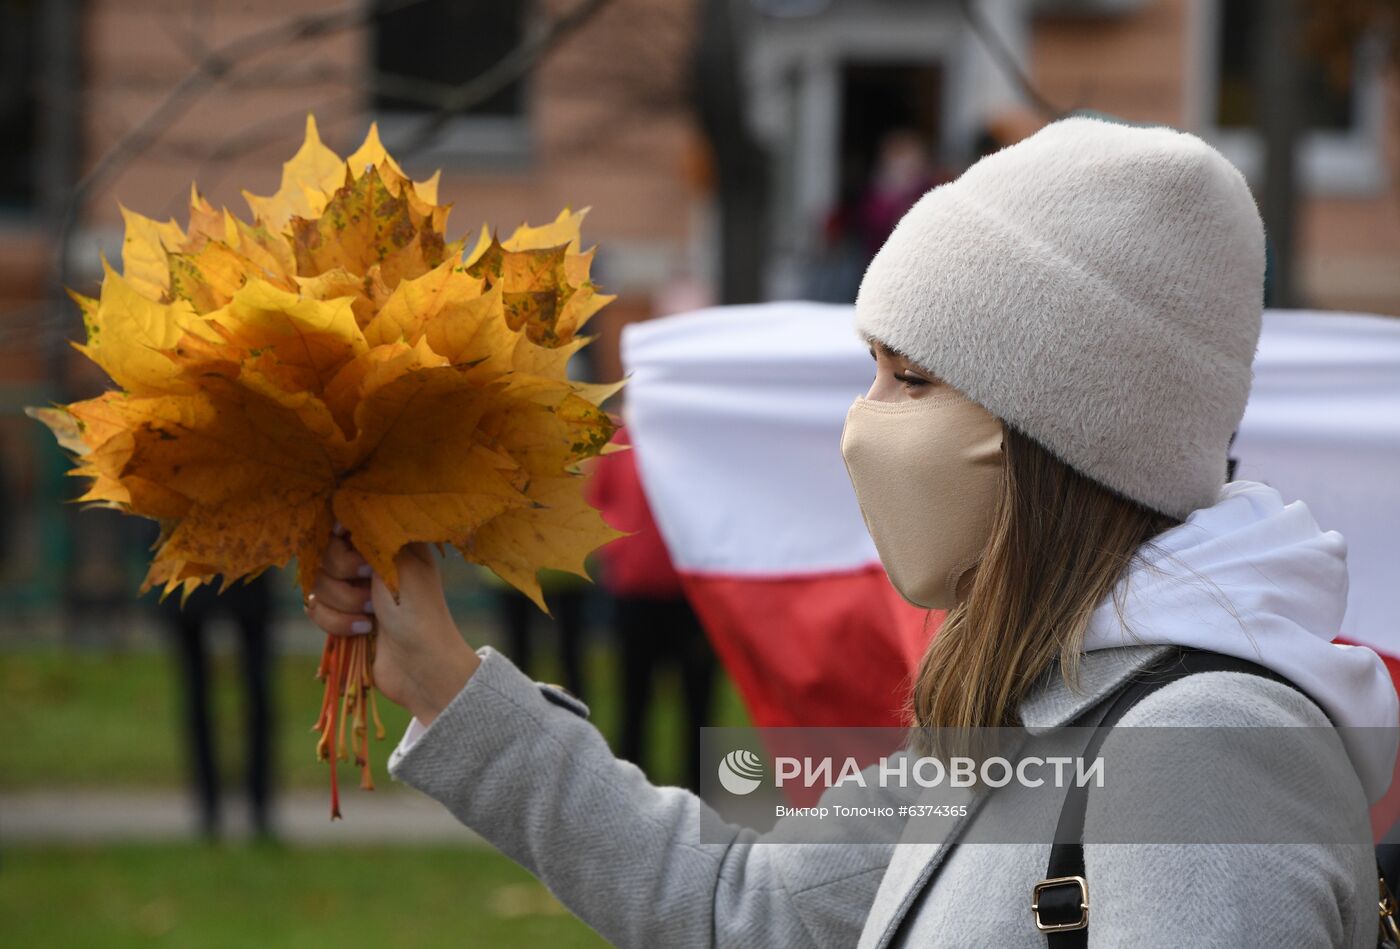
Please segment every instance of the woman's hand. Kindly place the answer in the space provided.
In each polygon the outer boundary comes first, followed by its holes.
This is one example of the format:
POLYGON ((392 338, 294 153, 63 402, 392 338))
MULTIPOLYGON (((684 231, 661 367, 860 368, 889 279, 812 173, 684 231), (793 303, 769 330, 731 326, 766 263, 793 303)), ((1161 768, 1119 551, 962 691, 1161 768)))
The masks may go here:
POLYGON ((409 710, 423 725, 429 725, 461 689, 481 662, 460 635, 447 607, 437 561, 426 544, 408 544, 396 558, 400 594, 398 603, 346 537, 338 532, 331 539, 323 555, 321 569, 306 605, 308 617, 329 635, 346 636, 378 632, 373 669, 374 684, 386 697, 409 710))

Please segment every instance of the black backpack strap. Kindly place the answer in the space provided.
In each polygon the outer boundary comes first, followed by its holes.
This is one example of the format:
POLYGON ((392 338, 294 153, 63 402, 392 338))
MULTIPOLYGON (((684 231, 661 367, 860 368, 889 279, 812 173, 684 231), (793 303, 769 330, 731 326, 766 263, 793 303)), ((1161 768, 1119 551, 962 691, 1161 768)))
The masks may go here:
MULTIPOLYGON (((1086 949, 1090 906, 1083 851, 1083 836, 1088 787, 1071 785, 1063 803, 1044 878, 1032 891, 1032 910, 1037 928, 1046 934, 1050 949, 1086 949)), ((1179 650, 1109 695, 1075 723, 1094 728, 1083 754, 1087 761, 1096 757, 1110 730, 1128 711, 1153 692, 1188 675, 1200 672, 1243 672, 1291 685, 1287 679, 1257 663, 1200 650, 1179 650)))

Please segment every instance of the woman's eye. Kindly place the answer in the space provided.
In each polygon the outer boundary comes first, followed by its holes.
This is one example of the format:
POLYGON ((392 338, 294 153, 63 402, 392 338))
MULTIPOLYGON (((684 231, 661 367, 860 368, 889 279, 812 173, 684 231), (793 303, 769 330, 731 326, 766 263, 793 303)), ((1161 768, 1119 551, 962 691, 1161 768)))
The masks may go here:
POLYGON ((928 384, 928 380, 915 376, 896 374, 895 379, 908 387, 916 387, 928 384))

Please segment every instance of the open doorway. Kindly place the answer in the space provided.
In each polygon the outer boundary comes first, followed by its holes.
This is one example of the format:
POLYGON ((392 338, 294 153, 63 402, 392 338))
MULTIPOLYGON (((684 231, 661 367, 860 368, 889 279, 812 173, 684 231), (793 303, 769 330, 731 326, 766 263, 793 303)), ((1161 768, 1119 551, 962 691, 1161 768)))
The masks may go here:
POLYGON ((842 67, 842 104, 840 170, 843 195, 858 193, 871 179, 875 171, 882 143, 892 132, 910 133, 924 148, 931 164, 939 153, 941 145, 941 103, 943 76, 941 65, 934 63, 904 64, 849 62, 842 67))
POLYGON ((943 71, 939 64, 926 62, 872 62, 852 60, 841 65, 840 76, 842 106, 837 161, 838 198, 827 216, 822 253, 810 273, 808 296, 840 303, 852 301, 867 264, 904 212, 927 190, 947 179, 937 160, 941 148, 943 71))

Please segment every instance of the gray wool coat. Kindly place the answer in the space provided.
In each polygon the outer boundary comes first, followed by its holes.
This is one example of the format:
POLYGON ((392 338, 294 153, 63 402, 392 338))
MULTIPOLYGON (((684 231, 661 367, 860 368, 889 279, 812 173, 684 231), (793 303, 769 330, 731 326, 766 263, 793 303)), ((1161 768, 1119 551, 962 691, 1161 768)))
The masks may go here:
MULTIPOLYGON (((901 842, 897 829, 883 842, 808 844, 760 842, 753 831, 736 829, 728 843, 699 843, 700 799, 683 789, 652 786, 637 767, 615 757, 577 699, 528 678, 502 655, 486 647, 474 677, 416 741, 392 753, 390 774, 441 802, 460 820, 538 877, 574 913, 619 947, 646 947, 980 947, 1044 949, 1047 939, 1033 926, 1030 889, 1044 874, 1049 844, 964 843, 949 847, 968 820, 954 821, 943 843, 901 842)), ((1091 906, 1090 947, 1294 948, 1374 947, 1377 927, 1376 887, 1365 796, 1353 771, 1315 763, 1286 739, 1258 743, 1228 765, 1254 789, 1248 809, 1307 826, 1308 839, 1348 843, 1086 844, 1085 855, 1091 906)), ((1319 708, 1289 685, 1238 673, 1210 672, 1190 676, 1156 691, 1127 714, 1119 725, 1331 727, 1319 708)), ((1057 674, 1047 674, 1020 709, 1030 731, 1064 725, 1164 650, 1145 646, 1091 651, 1083 659, 1079 692, 1071 692, 1057 674)), ((1127 807, 1107 794, 1091 795, 1086 835, 1104 810, 1127 807)))

